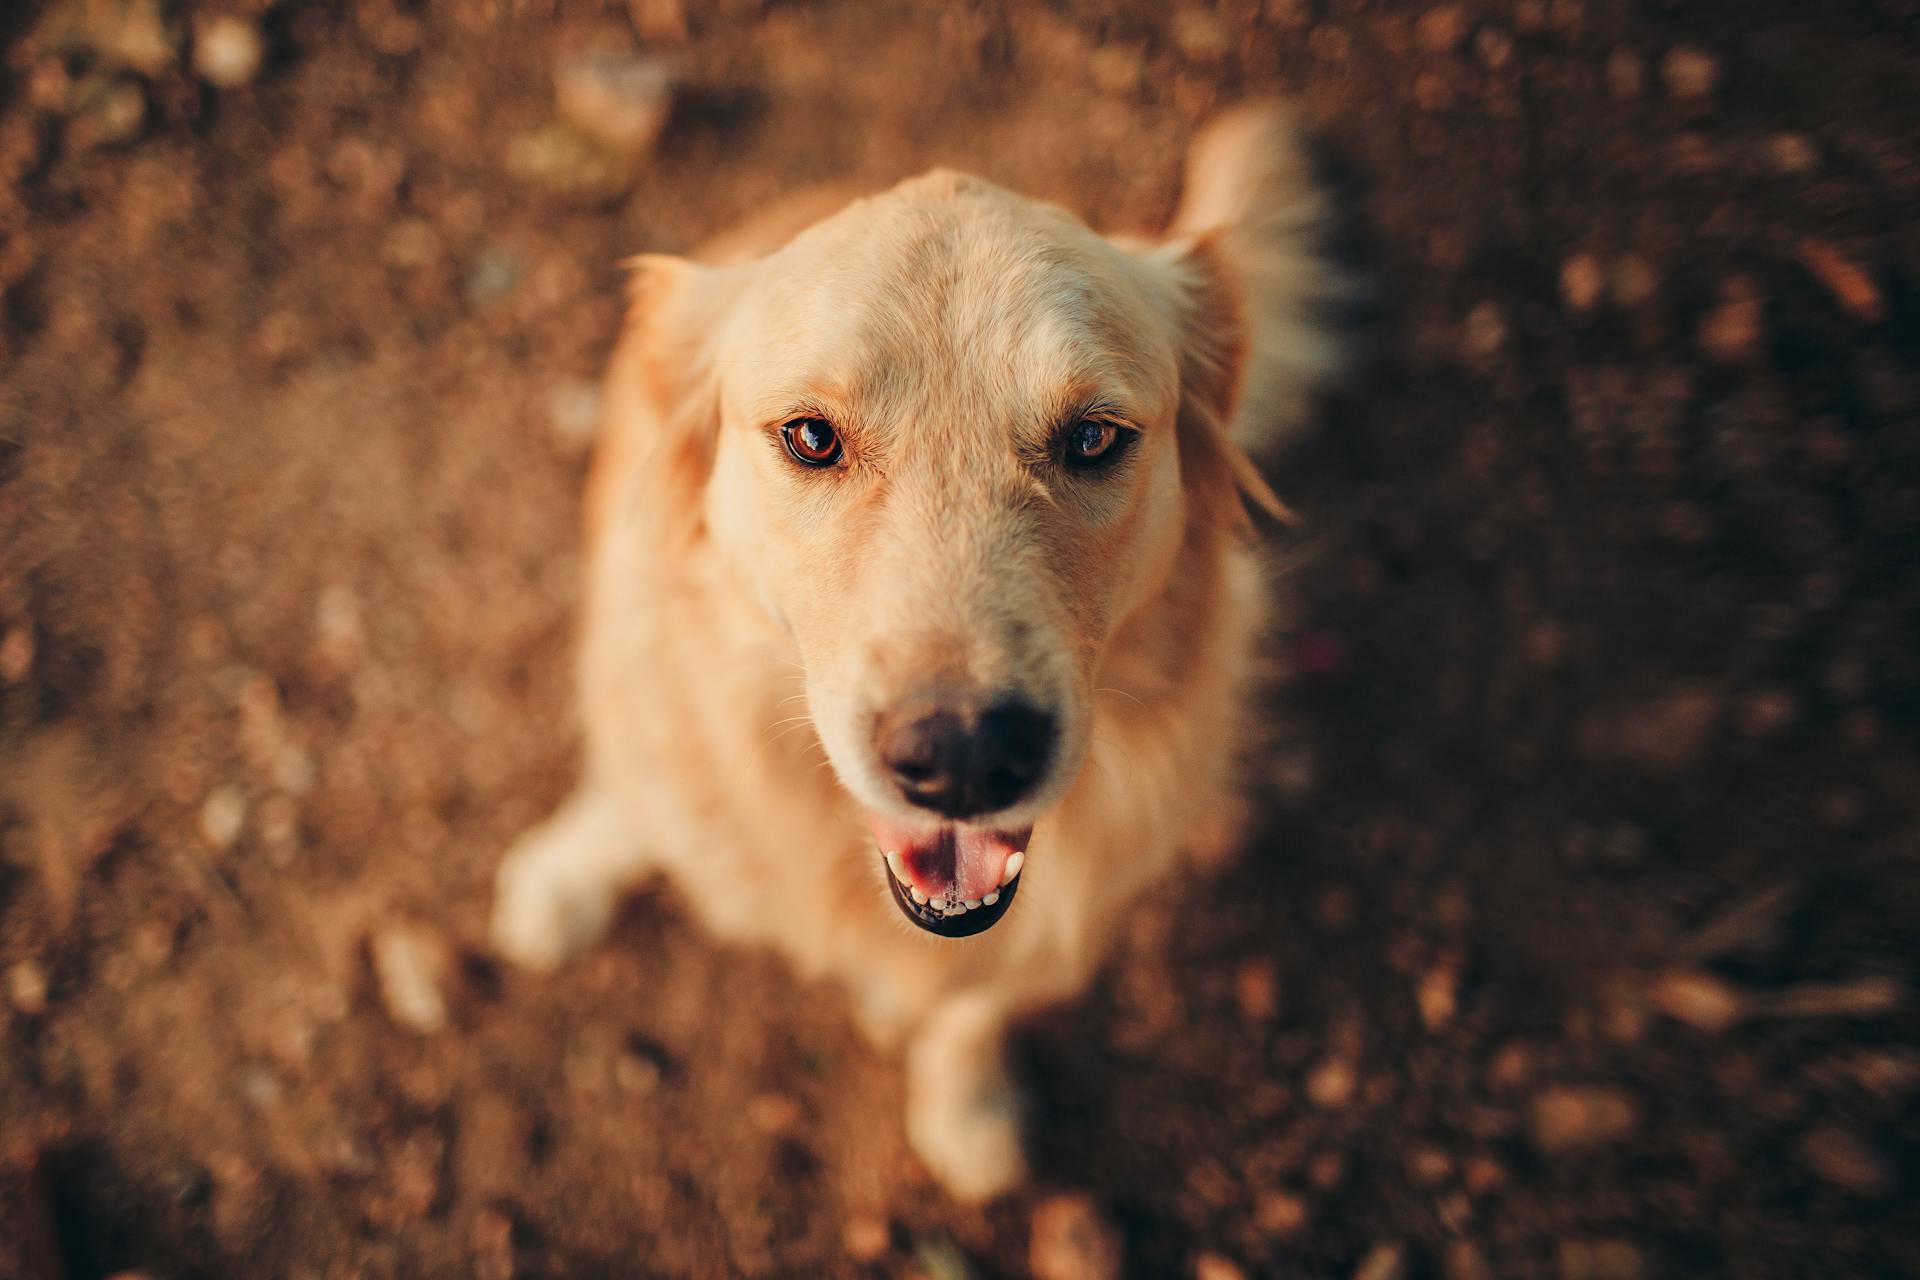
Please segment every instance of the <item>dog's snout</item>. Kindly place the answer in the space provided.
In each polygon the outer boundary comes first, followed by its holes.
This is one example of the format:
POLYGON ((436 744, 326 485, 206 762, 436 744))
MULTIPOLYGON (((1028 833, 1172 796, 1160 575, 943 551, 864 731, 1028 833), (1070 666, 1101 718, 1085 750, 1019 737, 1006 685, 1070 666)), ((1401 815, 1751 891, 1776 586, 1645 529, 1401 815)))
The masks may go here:
POLYGON ((876 729, 876 750, 902 795, 911 803, 951 818, 963 819, 1008 808, 1030 793, 1044 775, 1053 751, 1056 728, 1053 715, 1022 698, 1004 697, 981 710, 916 701, 882 717, 876 729))

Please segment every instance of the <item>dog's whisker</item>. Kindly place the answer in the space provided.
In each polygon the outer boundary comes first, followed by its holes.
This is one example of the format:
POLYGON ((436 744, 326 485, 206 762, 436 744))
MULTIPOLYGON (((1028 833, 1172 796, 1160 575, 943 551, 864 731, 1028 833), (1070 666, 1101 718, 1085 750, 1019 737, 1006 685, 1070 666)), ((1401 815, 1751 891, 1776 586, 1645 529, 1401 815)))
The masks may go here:
POLYGON ((1142 709, 1147 709, 1147 704, 1137 696, 1125 690, 1115 687, 1098 687, 1093 691, 1097 694, 1107 693, 1116 694, 1127 699, 1142 709))

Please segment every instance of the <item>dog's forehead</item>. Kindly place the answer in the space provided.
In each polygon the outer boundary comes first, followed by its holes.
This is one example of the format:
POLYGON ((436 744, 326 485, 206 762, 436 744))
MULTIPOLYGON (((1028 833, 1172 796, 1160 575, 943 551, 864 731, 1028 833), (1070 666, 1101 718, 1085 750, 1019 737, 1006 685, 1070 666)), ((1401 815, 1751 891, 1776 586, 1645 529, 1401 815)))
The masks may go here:
POLYGON ((811 229, 764 263, 757 280, 747 341, 762 358, 743 368, 762 395, 775 400, 795 386, 820 391, 882 418, 964 406, 988 414, 1044 415, 1077 400, 1102 400, 1149 419, 1171 406, 1177 383, 1177 358, 1166 308, 1125 255, 1061 210, 961 175, 936 172, 858 204, 811 229))

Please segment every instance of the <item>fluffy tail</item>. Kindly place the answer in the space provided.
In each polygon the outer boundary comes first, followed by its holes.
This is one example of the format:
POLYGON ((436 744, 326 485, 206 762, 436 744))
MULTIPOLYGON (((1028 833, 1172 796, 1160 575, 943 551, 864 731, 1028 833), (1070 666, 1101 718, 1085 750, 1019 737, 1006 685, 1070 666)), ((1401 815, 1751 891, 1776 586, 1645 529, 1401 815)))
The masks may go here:
POLYGON ((1311 397, 1346 366, 1348 351, 1339 331, 1338 314, 1357 288, 1338 268, 1325 249, 1333 203, 1315 177, 1308 148, 1291 111, 1276 102, 1238 107, 1210 123, 1189 149, 1183 200, 1168 232, 1178 238, 1213 234, 1242 291, 1248 334, 1240 397, 1230 433, 1243 446, 1259 452, 1280 445, 1306 424, 1311 397))

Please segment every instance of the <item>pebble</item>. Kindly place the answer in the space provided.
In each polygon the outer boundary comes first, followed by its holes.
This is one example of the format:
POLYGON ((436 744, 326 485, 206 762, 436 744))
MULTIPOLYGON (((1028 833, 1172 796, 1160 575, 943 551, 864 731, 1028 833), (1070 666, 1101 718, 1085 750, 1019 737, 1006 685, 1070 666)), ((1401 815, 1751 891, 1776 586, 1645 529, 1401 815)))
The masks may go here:
POLYGON ((1447 53, 1458 49, 1465 32, 1465 22, 1458 5, 1442 5, 1429 10, 1418 19, 1415 28, 1416 37, 1423 48, 1433 53, 1447 53))
POLYGON ((1865 1140, 1850 1131, 1833 1126, 1820 1126, 1809 1131, 1799 1144, 1799 1155, 1804 1164, 1821 1179, 1843 1190, 1866 1198, 1882 1198, 1894 1190, 1895 1174, 1891 1162, 1865 1140))
POLYGON ((658 58, 600 52, 574 55, 563 60, 555 71, 555 99, 560 116, 579 133, 627 156, 637 156, 652 147, 665 127, 674 102, 675 77, 670 65, 658 58))
POLYGON ((1695 101, 1709 97, 1716 87, 1719 76, 1719 63, 1712 54, 1697 46, 1682 43, 1669 50, 1663 59, 1661 67, 1662 77, 1669 95, 1678 100, 1695 101))
POLYGON ((550 428, 556 443, 567 453, 582 452, 591 445, 598 433, 600 423, 601 393, 599 383, 592 379, 575 377, 562 380, 549 389, 547 401, 550 428))
POLYGON ((1620 1089, 1604 1086, 1553 1086, 1536 1095, 1531 1110, 1531 1124, 1534 1141, 1546 1152, 1555 1153, 1599 1146, 1621 1139, 1634 1130, 1639 1122, 1639 1107, 1632 1097, 1620 1089))
POLYGON ((233 845, 243 829, 247 814, 247 802, 244 794, 237 786, 228 785, 217 788, 209 793, 202 805, 199 817, 199 831, 208 844, 217 850, 225 850, 233 845))
POLYGON ((1107 45, 1096 49, 1089 55, 1088 64, 1090 74, 1095 84, 1104 91, 1118 95, 1128 95, 1137 91, 1142 83, 1144 67, 1143 53, 1136 47, 1120 45, 1107 45))
POLYGON ((1512 35, 1497 26, 1487 26, 1479 32, 1474 41, 1474 48, 1480 59, 1488 68, 1497 70, 1503 67, 1511 60, 1515 47, 1512 35))
POLYGON ((1376 1245, 1365 1255, 1353 1273, 1353 1280, 1404 1280, 1408 1273, 1405 1246, 1398 1242, 1385 1242, 1376 1245))
POLYGON ((1236 1003, 1242 1019, 1251 1022, 1271 1021, 1278 1012, 1277 986, 1272 963, 1257 960, 1243 963, 1236 972, 1234 988, 1236 1003))
POLYGON ((1756 283, 1747 275, 1733 275, 1722 282, 1719 298, 1702 319, 1697 336, 1702 351, 1713 359, 1724 362, 1744 361, 1755 355, 1763 334, 1763 314, 1762 297, 1756 283))
POLYGON ((1621 257, 1612 264, 1608 280, 1608 292, 1614 304, 1624 309, 1635 309, 1652 300, 1659 290, 1660 277, 1653 264, 1641 256, 1628 254, 1621 257))
POLYGON ((1606 65, 1605 73, 1608 85, 1615 97, 1622 99, 1637 99, 1645 90, 1645 72, 1643 60, 1631 50, 1617 49, 1610 55, 1606 65))
POLYGON ((1117 1228, 1100 1212, 1090 1197, 1083 1194, 1058 1194, 1043 1200, 1033 1211, 1028 1256, 1029 1270, 1036 1280, 1118 1280, 1122 1263, 1121 1240, 1117 1228))
POLYGON ((1246 1273, 1238 1264, 1220 1254, 1208 1252, 1198 1255, 1192 1262, 1192 1280, 1245 1280, 1246 1273))
POLYGON ((391 1017, 401 1026, 427 1035, 442 1030, 449 1021, 443 986, 451 970, 451 956, 439 936, 423 926, 391 925, 382 928, 371 940, 371 955, 382 999, 391 1017))
POLYGON ((21 625, 9 630, 0 642, 0 680, 9 684, 23 681, 31 668, 35 654, 35 644, 30 626, 21 625))
POLYGON ((1559 1272, 1562 1280, 1640 1280, 1646 1273, 1646 1267, 1638 1250, 1623 1241, 1564 1241, 1558 1251, 1559 1272))
POLYGON ((469 1238, 474 1260, 473 1274, 476 1280, 512 1280, 516 1270, 513 1243, 513 1222, 498 1209, 486 1208, 476 1215, 469 1238))
POLYGON ((1443 963, 1429 968, 1421 975, 1415 992, 1417 1004, 1423 1025, 1430 1031, 1439 1031, 1451 1022, 1457 1010, 1459 977, 1458 965, 1443 963))
POLYGON ((44 968, 35 960, 30 958, 16 962, 6 970, 6 983, 9 997, 15 1009, 25 1016, 34 1017, 44 1013, 48 1006, 49 983, 44 968))
POLYGON ((1305 1199, 1291 1192, 1276 1190, 1262 1193, 1254 1204, 1253 1221, 1258 1230, 1271 1238, 1287 1238, 1299 1232, 1308 1223, 1309 1207, 1305 1199))
POLYGON ((1573 311, 1583 313, 1592 310, 1599 300, 1605 288, 1606 280, 1605 272, 1598 260, 1589 254, 1581 253, 1569 258, 1563 265, 1560 275, 1560 286, 1563 299, 1573 311))
POLYGON ((854 1214, 844 1225, 842 1235, 842 1248, 847 1257, 858 1263, 873 1263, 883 1257, 892 1246, 892 1232, 889 1223, 882 1217, 871 1214, 854 1214))
POLYGON ((1475 306, 1467 317, 1463 343, 1463 352, 1469 360, 1484 361, 1497 354, 1506 342, 1508 327, 1502 308, 1496 302, 1484 301, 1475 306))
POLYGON ((1863 324, 1876 325, 1886 319, 1886 305, 1881 291, 1869 273, 1847 258, 1829 242, 1813 237, 1803 237, 1796 245, 1796 256, 1850 315, 1863 324))
POLYGON ((517 180, 543 187, 567 198, 590 203, 607 202, 625 193, 634 182, 633 156, 616 150, 564 123, 555 123, 519 134, 508 143, 504 159, 505 170, 517 180))
POLYGON ((1579 752, 1590 761, 1623 764, 1649 774, 1670 776, 1684 771, 1699 762, 1721 715, 1723 699, 1708 687, 1691 683, 1678 685, 1641 701, 1597 708, 1581 718, 1575 736, 1579 752))
POLYGON ((804 1117, 800 1103, 791 1096, 775 1092, 764 1092, 750 1100, 747 1107, 747 1117, 754 1128, 767 1135, 778 1137, 790 1135, 798 1130, 804 1117))
POLYGON ((1342 1108, 1351 1101, 1357 1086, 1357 1074, 1352 1064, 1341 1059, 1331 1057, 1316 1067, 1307 1078, 1305 1087, 1308 1098, 1317 1106, 1328 1109, 1342 1108))
POLYGON ((146 94, 140 85, 130 82, 112 82, 95 78, 81 91, 79 105, 69 123, 66 142, 70 151, 84 151, 96 146, 128 143, 138 137, 144 128, 147 114, 146 94))
POLYGON ((230 90, 244 86, 255 78, 263 61, 264 47, 258 26, 231 13, 214 16, 200 23, 196 30, 193 51, 193 67, 199 77, 216 88, 230 90))
POLYGON ((525 272, 525 264, 521 257, 509 247, 495 245, 481 250, 471 261, 463 274, 462 292, 470 305, 484 306, 504 299, 514 291, 525 272))
POLYGON ((1465 1240, 1456 1240, 1449 1245, 1444 1254, 1443 1274, 1446 1280, 1493 1280, 1494 1274, 1483 1253, 1473 1242, 1465 1240))
POLYGON ((1231 48, 1232 40, 1226 28, 1217 16, 1203 9, 1191 8, 1177 11, 1173 18, 1173 38, 1184 54, 1196 61, 1210 61, 1220 58, 1231 48))
POLYGON ((1685 969, 1669 971, 1659 976, 1648 990, 1648 1000, 1662 1013, 1704 1031, 1715 1033, 1723 1032, 1738 1023, 1746 1012, 1745 1003, 1738 991, 1722 979, 1701 970, 1685 969))
POLYGON ((1819 155, 1815 146, 1805 133, 1784 132, 1771 135, 1764 145, 1765 157, 1773 169, 1782 174, 1799 175, 1810 173, 1818 167, 1819 155))

